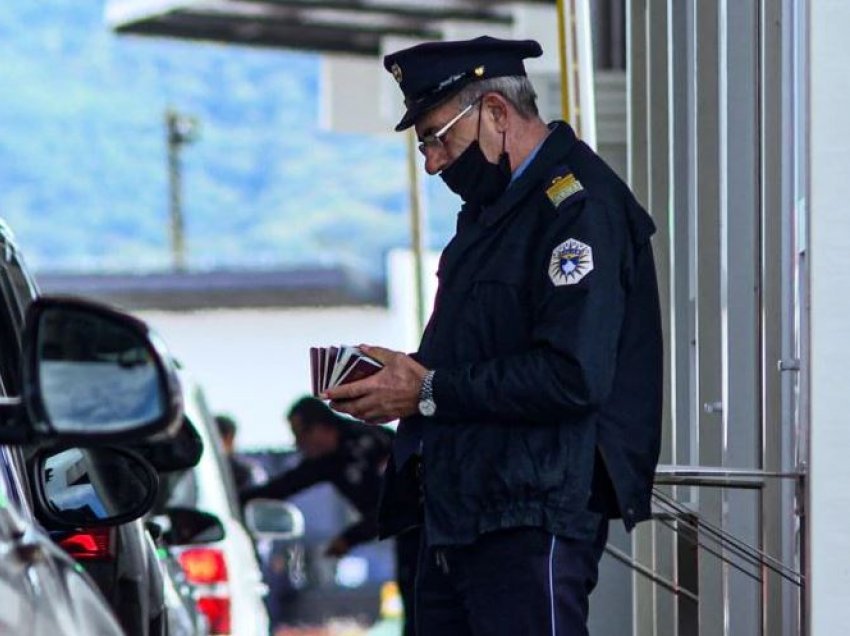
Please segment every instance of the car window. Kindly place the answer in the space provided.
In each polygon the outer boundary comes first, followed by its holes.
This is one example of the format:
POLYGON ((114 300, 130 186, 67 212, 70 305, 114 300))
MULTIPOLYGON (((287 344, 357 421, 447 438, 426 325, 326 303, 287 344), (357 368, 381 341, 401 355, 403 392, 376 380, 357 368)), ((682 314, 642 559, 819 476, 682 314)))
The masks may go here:
POLYGON ((164 496, 165 500, 162 505, 157 507, 157 511, 166 506, 170 506, 198 508, 198 491, 196 478, 193 468, 187 470, 162 474, 160 476, 160 491, 164 496))
POLYGON ((198 387, 194 387, 193 396, 201 417, 204 421, 204 427, 209 438, 209 453, 214 459, 225 493, 229 510, 232 515, 239 516, 239 509, 238 498, 235 487, 219 433, 211 411, 208 406, 203 391, 198 387))
POLYGON ((25 493, 25 486, 21 476, 24 469, 23 459, 20 455, 20 451, 11 447, 0 446, 0 484, 6 497, 14 503, 18 510, 28 517, 32 517, 28 499, 25 493))
POLYGON ((0 390, 3 396, 17 396, 20 383, 19 375, 20 371, 19 365, 21 356, 20 329, 15 318, 17 307, 10 290, 2 281, 9 280, 3 276, 4 269, 0 265, 0 390))
MULTIPOLYGON (((20 391, 20 376, 21 340, 26 309, 35 297, 36 290, 5 230, 0 226, 0 396, 18 396, 20 391)), ((3 483, 5 496, 14 503, 21 512, 30 517, 32 516, 29 502, 29 495, 24 477, 25 463, 20 448, 0 445, 0 475, 3 483)))
POLYGON ((14 311, 13 320, 18 331, 22 328, 26 310, 31 301, 37 296, 36 286, 33 279, 28 273, 21 257, 11 242, 4 237, 0 239, 0 247, 2 247, 2 268, 0 268, 0 282, 9 299, 11 307, 14 311))
POLYGON ((0 231, 0 389, 5 396, 18 395, 20 384, 20 363, 22 334, 26 310, 37 294, 36 288, 13 244, 4 233, 0 231))
POLYGON ((0 494, 4 499, 17 501, 12 484, 12 476, 11 472, 12 468, 8 463, 5 454, 6 447, 0 447, 0 494))
POLYGON ((187 379, 186 383, 190 385, 185 394, 185 414, 197 431, 203 442, 204 450, 198 464, 193 468, 164 476, 160 483, 161 500, 163 506, 184 506, 195 507, 215 514, 222 518, 239 518, 241 515, 235 490, 215 423, 204 398, 202 390, 187 379))

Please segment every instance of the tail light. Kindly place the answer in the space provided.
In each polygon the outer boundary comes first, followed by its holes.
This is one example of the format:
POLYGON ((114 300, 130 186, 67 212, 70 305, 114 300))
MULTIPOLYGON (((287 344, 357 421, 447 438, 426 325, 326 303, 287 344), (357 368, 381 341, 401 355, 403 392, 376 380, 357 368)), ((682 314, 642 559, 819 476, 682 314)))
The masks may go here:
POLYGON ((111 559, 114 555, 112 550, 113 546, 112 529, 108 528, 96 528, 72 534, 60 540, 59 545, 74 558, 78 560, 88 560, 111 559))
POLYGON ((226 583, 228 579, 227 567, 222 550, 210 548, 191 548, 179 553, 179 560, 189 580, 196 584, 207 584, 226 583))
POLYGON ((231 610, 229 597, 219 597, 203 596, 197 599, 197 605, 200 611, 206 616, 209 626, 210 634, 217 635, 230 634, 231 630, 231 610))
POLYGON ((231 630, 231 603, 228 585, 228 573, 223 552, 215 548, 189 548, 179 553, 178 558, 189 580, 196 586, 198 593, 197 604, 199 609, 207 618, 211 634, 229 634, 231 630))

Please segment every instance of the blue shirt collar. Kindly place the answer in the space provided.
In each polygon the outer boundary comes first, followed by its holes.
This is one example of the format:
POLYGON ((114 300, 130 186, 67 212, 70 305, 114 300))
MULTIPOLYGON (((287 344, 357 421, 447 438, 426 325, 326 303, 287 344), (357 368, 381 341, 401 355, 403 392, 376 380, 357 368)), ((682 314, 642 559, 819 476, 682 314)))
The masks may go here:
POLYGON ((528 155, 512 174, 509 186, 517 180, 528 167, 537 155, 544 143, 548 137, 548 133, 528 155))

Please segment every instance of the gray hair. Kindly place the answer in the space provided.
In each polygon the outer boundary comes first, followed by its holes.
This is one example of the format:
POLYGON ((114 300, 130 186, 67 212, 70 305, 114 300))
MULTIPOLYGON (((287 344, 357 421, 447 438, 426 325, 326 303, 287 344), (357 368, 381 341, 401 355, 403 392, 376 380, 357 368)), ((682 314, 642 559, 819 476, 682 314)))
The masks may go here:
POLYGON ((500 94, 514 107, 522 118, 527 119, 538 117, 539 113, 536 103, 537 95, 529 79, 524 76, 504 76, 473 82, 464 87, 457 95, 461 109, 476 102, 488 92, 495 92, 500 94))

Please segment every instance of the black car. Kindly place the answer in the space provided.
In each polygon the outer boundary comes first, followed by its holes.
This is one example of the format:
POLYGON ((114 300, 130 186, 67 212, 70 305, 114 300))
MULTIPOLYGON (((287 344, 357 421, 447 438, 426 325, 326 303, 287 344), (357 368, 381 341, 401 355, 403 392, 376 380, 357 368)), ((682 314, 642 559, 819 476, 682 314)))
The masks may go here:
POLYGON ((122 446, 134 440, 169 436, 180 426, 182 411, 179 384, 161 345, 142 322, 99 305, 68 299, 37 299, 36 287, 24 269, 8 228, 0 221, 0 607, 0 633, 62 635, 122 633, 114 614, 84 568, 53 542, 43 527, 50 529, 70 549, 91 555, 123 548, 112 541, 118 528, 135 523, 152 505, 157 492, 158 475, 140 454, 122 446))
MULTIPOLYGON (((169 624, 184 622, 182 617, 172 615, 182 609, 166 596, 170 587, 179 586, 180 582, 173 579, 172 572, 163 563, 163 557, 157 544, 161 540, 158 529, 145 520, 138 519, 113 527, 71 529, 70 533, 56 528, 53 536, 74 557, 83 564, 111 605, 126 633, 143 636, 162 636, 174 634, 169 624), (79 543, 79 537, 98 532, 101 539, 98 552, 91 552, 79 543)), ((174 436, 160 441, 143 440, 127 446, 156 470, 160 484, 170 471, 192 466, 199 460, 202 446, 200 440, 184 419, 174 436)), ((154 506, 162 493, 158 490, 154 506)), ((204 634, 203 629, 194 633, 204 634)))
MULTIPOLYGON (((41 514, 40 520, 56 542, 86 568, 109 603, 126 633, 141 636, 165 636, 169 631, 169 605, 165 592, 175 581, 168 581, 169 573, 163 566, 154 541, 144 521, 136 518, 101 525, 71 526, 41 514)), ((0 238, 5 258, 0 265, 0 279, 4 280, 5 328, 11 339, 8 347, 10 368, 4 376, 11 385, 16 382, 14 357, 22 355, 20 344, 24 328, 25 310, 39 298, 36 283, 27 270, 8 229, 3 226, 0 238)), ((138 436, 121 442, 143 457, 146 463, 157 471, 184 468, 197 462, 201 452, 200 438, 186 431, 179 417, 170 436, 158 440, 138 436)), ((61 351, 73 349, 79 357, 92 357, 92 352, 85 350, 90 341, 73 337, 87 326, 84 320, 46 321, 42 350, 49 356, 61 351)), ((138 376, 126 387, 115 386, 114 377, 109 368, 102 368, 93 380, 97 385, 91 396, 92 401, 101 398, 100 410, 106 409, 104 397, 119 401, 134 395, 132 382, 145 381, 138 372, 142 367, 125 353, 125 359, 116 361, 128 376, 138 376)), ((99 333, 100 356, 106 358, 128 346, 121 331, 99 333)), ((24 445, 30 470, 37 470, 36 461, 39 449, 37 445, 24 445)), ((74 379, 67 371, 57 366, 57 382, 68 382, 74 379)), ((163 349, 153 334, 148 334, 156 348, 163 349)), ((170 369, 172 363, 163 350, 162 355, 170 369)), ((127 408, 144 408, 144 403, 140 402, 127 408)), ((173 389, 179 388, 179 382, 175 379, 173 389)), ((147 329, 139 322, 139 329, 147 329)))

